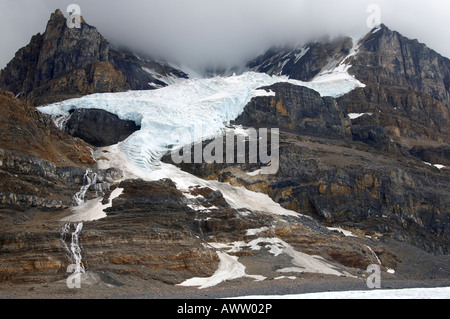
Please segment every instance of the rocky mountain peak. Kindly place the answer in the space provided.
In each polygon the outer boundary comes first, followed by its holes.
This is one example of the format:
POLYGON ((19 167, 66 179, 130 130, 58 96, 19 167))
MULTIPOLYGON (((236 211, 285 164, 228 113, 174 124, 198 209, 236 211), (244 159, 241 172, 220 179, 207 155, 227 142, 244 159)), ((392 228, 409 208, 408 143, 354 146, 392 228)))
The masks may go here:
POLYGON ((29 103, 36 106, 94 93, 117 92, 129 90, 153 89, 165 86, 180 78, 188 78, 186 74, 169 66, 150 60, 142 60, 133 54, 114 50, 109 43, 94 26, 89 25, 82 17, 80 28, 69 28, 66 23, 67 19, 59 9, 51 14, 44 33, 35 35, 29 44, 18 51, 13 59, 0 74, 0 89, 12 92, 25 100, 29 103))
POLYGON ((296 79, 304 81, 310 81, 322 71, 326 68, 337 65, 340 62, 347 56, 354 45, 352 38, 343 36, 332 39, 325 39, 321 41, 314 41, 298 47, 274 47, 247 64, 247 69, 258 72, 263 72, 272 75, 283 75, 288 76, 292 79, 296 79))
POLYGON ((49 22, 63 19, 66 19, 63 13, 60 9, 56 9, 54 13, 51 14, 49 22))
POLYGON ((385 85, 402 87, 412 91, 423 92, 430 95, 433 98, 443 103, 448 107, 450 103, 449 78, 450 78, 450 60, 431 49, 424 44, 415 39, 410 39, 405 37, 397 31, 393 31, 383 24, 379 29, 372 30, 361 41, 361 49, 352 64, 352 74, 357 75, 360 80, 385 85))

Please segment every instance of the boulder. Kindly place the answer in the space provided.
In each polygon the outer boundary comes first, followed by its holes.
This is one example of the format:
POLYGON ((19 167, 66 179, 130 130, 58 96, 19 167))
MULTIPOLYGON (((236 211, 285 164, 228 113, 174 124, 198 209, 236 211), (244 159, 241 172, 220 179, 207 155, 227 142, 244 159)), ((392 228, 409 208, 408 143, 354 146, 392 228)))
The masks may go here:
POLYGON ((65 131, 72 136, 77 137, 94 146, 99 147, 103 147, 116 144, 124 140, 141 128, 132 121, 121 120, 118 116, 103 110, 93 109, 77 109, 72 113, 65 126, 65 131))

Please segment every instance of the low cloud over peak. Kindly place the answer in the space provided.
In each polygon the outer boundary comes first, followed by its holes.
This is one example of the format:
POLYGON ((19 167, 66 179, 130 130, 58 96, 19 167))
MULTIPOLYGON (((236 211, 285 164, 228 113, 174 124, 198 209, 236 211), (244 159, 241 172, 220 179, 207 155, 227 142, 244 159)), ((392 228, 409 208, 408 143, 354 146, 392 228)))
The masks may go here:
POLYGON ((45 30, 45 24, 51 13, 58 8, 65 13, 67 6, 74 2, 80 6, 84 17, 89 24, 95 25, 104 36, 113 44, 125 46, 138 52, 154 56, 159 56, 193 66, 203 66, 214 65, 231 66, 247 60, 273 45, 284 43, 302 43, 321 36, 343 34, 353 36, 361 35, 369 31, 366 22, 370 14, 367 11, 368 5, 376 3, 380 8, 382 22, 408 37, 417 38, 442 54, 450 57, 450 35, 446 31, 450 2, 446 0, 413 1, 399 0, 345 0, 341 1, 329 0, 155 0, 148 1, 142 0, 114 1, 99 0, 93 1, 82 0, 72 1, 50 0, 37 1, 31 0, 0 0, 2 7, 0 14, 0 25, 2 45, 0 49, 0 68, 4 67, 18 49, 28 43, 32 35, 45 30))

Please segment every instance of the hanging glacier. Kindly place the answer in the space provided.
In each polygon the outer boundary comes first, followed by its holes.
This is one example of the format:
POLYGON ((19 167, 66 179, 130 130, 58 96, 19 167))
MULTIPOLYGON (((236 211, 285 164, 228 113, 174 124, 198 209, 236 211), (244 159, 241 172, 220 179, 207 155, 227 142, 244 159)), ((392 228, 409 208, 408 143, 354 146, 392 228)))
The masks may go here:
POLYGON ((306 82, 289 79, 285 77, 272 76, 262 73, 248 72, 238 76, 208 78, 204 79, 190 79, 161 89, 148 91, 131 91, 120 93, 110 93, 94 94, 37 108, 43 113, 56 117, 69 115, 72 110, 79 109, 100 109, 117 115, 120 119, 133 121, 142 128, 119 145, 120 149, 137 165, 143 168, 151 168, 158 164, 159 160, 171 147, 177 148, 215 136, 221 132, 229 122, 235 119, 243 112, 246 105, 252 98, 261 94, 257 89, 265 86, 269 86, 279 82, 286 82, 310 88, 318 92, 323 96, 338 97, 364 85, 346 72, 340 71, 334 78, 331 73, 325 80, 306 82), (202 134, 194 137, 190 134, 173 134, 182 130, 192 131, 193 127, 202 134))

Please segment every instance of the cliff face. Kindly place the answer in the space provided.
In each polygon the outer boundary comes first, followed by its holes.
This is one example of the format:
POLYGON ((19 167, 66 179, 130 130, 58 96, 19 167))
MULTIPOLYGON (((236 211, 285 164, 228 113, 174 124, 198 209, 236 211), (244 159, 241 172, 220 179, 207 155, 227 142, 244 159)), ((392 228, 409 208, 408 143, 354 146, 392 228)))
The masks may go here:
MULTIPOLYGON (((247 127, 280 128, 279 169, 275 175, 252 174, 261 168, 261 164, 179 164, 180 168, 203 178, 221 181, 268 194, 273 200, 285 207, 335 226, 353 227, 379 233, 419 247, 429 252, 447 254, 450 235, 450 220, 448 187, 449 171, 424 164, 421 160, 410 155, 405 147, 393 141, 386 130, 376 125, 351 125, 332 98, 326 98, 328 106, 336 106, 328 109, 324 105, 318 110, 310 105, 321 105, 322 98, 310 89, 283 84, 277 84, 263 89, 274 92, 275 96, 254 98, 247 106, 235 123, 247 127)), ((172 162, 168 155, 163 161, 172 162)))
POLYGON ((31 104, 40 105, 60 100, 98 92, 111 92, 129 89, 128 85, 121 74, 108 62, 110 45, 95 28, 83 22, 80 29, 71 29, 66 26, 66 18, 59 10, 52 14, 44 33, 36 35, 28 46, 20 50, 3 71, 0 80, 0 87, 24 98, 31 104))
POLYGON ((427 93, 430 97, 443 103, 448 108, 450 105, 450 91, 449 87, 450 71, 450 60, 440 55, 436 52, 416 40, 412 40, 405 37, 399 33, 391 30, 384 25, 380 28, 369 33, 366 37, 362 39, 359 52, 351 63, 352 65, 350 72, 356 76, 362 81, 376 84, 381 86, 400 87, 410 91, 427 93))
POLYGON ((272 75, 284 75, 288 76, 292 79, 296 79, 304 81, 310 81, 324 69, 339 62, 349 54, 353 44, 352 39, 348 37, 341 37, 336 39, 320 41, 309 43, 302 47, 293 49, 289 47, 283 48, 274 48, 268 51, 247 64, 247 68, 253 71, 266 73, 272 75))
POLYGON ((275 48, 267 52, 248 64, 248 69, 275 75, 284 75, 293 79, 310 80, 323 71, 331 70, 342 62, 350 66, 349 73, 365 84, 366 88, 359 88, 336 100, 344 113, 371 113, 371 117, 358 118, 353 124, 365 127, 370 125, 380 127, 387 131, 391 139, 411 148, 415 146, 441 147, 449 142, 450 70, 450 60, 444 57, 416 40, 409 39, 383 25, 379 29, 375 29, 370 32, 357 43, 353 43, 352 38, 338 38, 333 40, 311 43, 299 48, 275 48))
POLYGON ((39 112, 33 107, 18 99, 10 92, 0 92, 0 125, 2 129, 0 131, 0 148, 8 151, 35 156, 51 162, 59 166, 81 166, 93 164, 94 162, 88 148, 88 144, 80 140, 75 139, 58 129, 54 124, 50 117, 39 112))
POLYGON ((185 74, 173 68, 151 61, 144 61, 131 54, 118 51, 113 49, 108 41, 99 33, 97 29, 82 20, 80 28, 67 28, 66 19, 59 9, 51 16, 44 33, 35 35, 29 44, 17 52, 15 57, 0 74, 0 89, 10 91, 24 99, 29 103, 36 106, 94 93, 117 92, 133 89, 150 89, 168 85, 160 79, 166 77, 187 78, 185 74))
POLYGON ((23 211, 38 209, 56 211, 66 209, 74 205, 73 196, 83 186, 86 169, 95 163, 90 150, 90 145, 79 139, 74 138, 58 129, 49 117, 39 112, 33 107, 15 98, 11 92, 0 92, 0 141, 0 209, 23 211))
POLYGON ((261 128, 276 127, 288 132, 294 132, 300 135, 305 135, 326 137, 340 139, 351 139, 350 121, 341 111, 335 100, 329 97, 321 97, 319 93, 310 89, 285 83, 278 83, 272 86, 261 88, 267 91, 276 93, 275 96, 263 97, 257 99, 253 99, 246 107, 243 114, 235 120, 235 124, 242 124, 249 127, 261 128))
MULTIPOLYGON (((442 56, 415 40, 408 39, 390 30, 383 25, 378 31, 373 31, 361 40, 358 54, 352 58, 350 72, 367 85, 364 89, 357 89, 337 100, 345 113, 370 113, 374 116, 354 120, 354 124, 362 126, 370 124, 382 127, 388 131, 391 138, 410 148, 417 146, 426 146, 432 148, 438 148, 449 143, 449 135, 450 119, 449 115, 450 97, 448 82, 450 71, 450 60, 442 56)), ((446 161, 444 157, 440 161, 446 161)))

